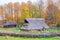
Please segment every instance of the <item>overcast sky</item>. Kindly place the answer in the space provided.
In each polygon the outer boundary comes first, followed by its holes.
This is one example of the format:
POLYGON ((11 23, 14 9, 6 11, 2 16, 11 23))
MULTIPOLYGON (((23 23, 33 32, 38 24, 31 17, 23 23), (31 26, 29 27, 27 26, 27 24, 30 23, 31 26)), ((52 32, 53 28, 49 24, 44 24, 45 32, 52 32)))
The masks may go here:
MULTIPOLYGON (((0 5, 6 4, 10 2, 14 2, 12 3, 17 2, 27 2, 29 0, 0 0, 0 5)), ((31 0, 32 2, 36 2, 38 0, 31 0)))
MULTIPOLYGON (((0 5, 2 5, 6 4, 10 2, 14 2, 12 3, 17 2, 27 2, 29 0, 0 0, 0 5)), ((37 0, 31 0, 29 1, 35 2, 39 1, 37 0)), ((57 1, 55 0, 54 0, 55 2, 57 1)), ((42 0, 45 1, 47 0, 42 0)))

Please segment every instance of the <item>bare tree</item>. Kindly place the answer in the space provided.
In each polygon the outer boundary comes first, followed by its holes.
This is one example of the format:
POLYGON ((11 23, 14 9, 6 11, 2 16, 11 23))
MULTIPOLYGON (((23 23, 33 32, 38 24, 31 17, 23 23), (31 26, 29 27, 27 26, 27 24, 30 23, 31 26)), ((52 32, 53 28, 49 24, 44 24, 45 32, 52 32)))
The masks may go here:
POLYGON ((44 7, 44 4, 42 0, 39 0, 38 5, 39 3, 38 8, 39 6, 39 12, 41 18, 42 16, 43 11, 44 7))

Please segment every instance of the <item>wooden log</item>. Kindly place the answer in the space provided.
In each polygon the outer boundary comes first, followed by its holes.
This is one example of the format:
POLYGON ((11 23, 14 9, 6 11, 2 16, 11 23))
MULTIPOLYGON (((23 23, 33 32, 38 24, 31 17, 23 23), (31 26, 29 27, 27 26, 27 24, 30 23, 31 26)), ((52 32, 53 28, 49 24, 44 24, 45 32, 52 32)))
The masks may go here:
POLYGON ((24 37, 35 38, 42 38, 53 37, 59 36, 60 38, 60 33, 55 33, 43 34, 21 34, 9 33, 0 33, 0 36, 8 36, 19 37, 24 37))

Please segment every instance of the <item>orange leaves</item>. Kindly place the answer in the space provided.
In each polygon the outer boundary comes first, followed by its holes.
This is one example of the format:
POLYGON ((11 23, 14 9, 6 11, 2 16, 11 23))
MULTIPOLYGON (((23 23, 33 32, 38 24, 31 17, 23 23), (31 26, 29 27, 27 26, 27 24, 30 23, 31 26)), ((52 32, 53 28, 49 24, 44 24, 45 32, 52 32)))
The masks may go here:
POLYGON ((49 20, 47 22, 50 26, 53 25, 51 26, 56 26, 58 22, 59 18, 57 17, 59 16, 58 11, 59 11, 58 7, 53 4, 48 4, 47 11, 46 19, 49 20))
MULTIPOLYGON (((11 2, 5 5, 5 7, 1 6, 0 7, 0 16, 1 14, 4 18, 4 15, 7 16, 5 19, 5 20, 15 22, 19 21, 20 22, 24 22, 24 19, 27 18, 46 18, 46 22, 49 23, 49 22, 52 23, 52 22, 55 23, 56 20, 58 24, 59 21, 60 23, 60 10, 57 10, 59 9, 55 6, 57 5, 52 4, 50 0, 50 2, 48 2, 48 6, 49 7, 45 6, 44 5, 42 2, 42 1, 38 3, 39 5, 33 4, 32 2, 28 1, 29 2, 25 3, 24 2, 20 4, 19 2, 13 3, 11 3, 11 2), (47 7, 47 11, 46 12, 46 7, 47 7), (7 13, 9 15, 5 15, 7 13), (41 3, 42 4, 40 4, 40 3, 41 3), (51 3, 51 4, 50 5, 50 3, 51 3), (44 9, 44 7, 45 7, 45 8, 44 9), (45 12, 45 13, 44 14, 44 12, 45 12), (14 16, 13 17, 13 15, 14 15, 14 16), (55 20, 55 18, 56 18, 56 19, 55 20)), ((54 25, 55 24, 53 24, 53 25, 54 25)))
POLYGON ((11 22, 12 20, 12 16, 9 14, 8 13, 7 20, 11 22))

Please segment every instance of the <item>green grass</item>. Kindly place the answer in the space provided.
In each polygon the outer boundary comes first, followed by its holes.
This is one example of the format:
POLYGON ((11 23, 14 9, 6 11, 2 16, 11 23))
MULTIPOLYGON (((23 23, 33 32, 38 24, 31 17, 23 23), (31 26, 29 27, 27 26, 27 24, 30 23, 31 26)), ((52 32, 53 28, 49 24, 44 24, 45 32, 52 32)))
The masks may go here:
MULTIPOLYGON (((48 29, 48 32, 47 31, 41 32, 43 31, 35 32, 31 32, 21 31, 20 32, 18 28, 0 28, 0 32, 11 33, 21 33, 22 35, 22 33, 35 34, 39 34, 48 33, 59 32, 60 32, 60 29, 56 30, 58 29, 48 29)), ((6 36, 0 36, 0 40, 60 40, 60 37, 56 37, 48 38, 28 38, 16 37, 10 37, 6 38, 6 36)))
POLYGON ((0 28, 0 32, 11 33, 18 33, 20 31, 18 29, 14 28, 0 28))
POLYGON ((39 34, 50 33, 60 32, 60 29, 56 30, 58 29, 48 29, 48 31, 43 31, 31 32, 22 31, 17 28, 0 28, 0 32, 9 33, 16 33, 20 34, 24 33, 33 34, 39 34))
POLYGON ((27 38, 15 37, 10 37, 6 38, 5 36, 0 36, 0 40, 60 40, 60 37, 56 37, 50 38, 27 38))

